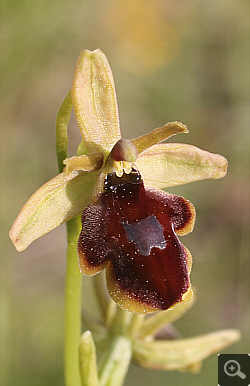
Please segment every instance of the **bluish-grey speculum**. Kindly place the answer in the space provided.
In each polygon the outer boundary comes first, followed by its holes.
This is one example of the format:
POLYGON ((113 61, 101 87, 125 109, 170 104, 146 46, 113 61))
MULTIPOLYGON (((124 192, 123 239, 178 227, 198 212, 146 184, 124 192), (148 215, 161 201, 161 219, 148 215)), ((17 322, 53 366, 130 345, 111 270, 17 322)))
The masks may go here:
POLYGON ((148 217, 136 222, 130 224, 126 223, 122 223, 123 227, 125 228, 127 237, 129 241, 134 243, 139 251, 141 255, 149 256, 153 247, 156 247, 160 249, 165 249, 166 245, 166 241, 163 234, 163 230, 161 225, 155 216, 152 215, 148 217))

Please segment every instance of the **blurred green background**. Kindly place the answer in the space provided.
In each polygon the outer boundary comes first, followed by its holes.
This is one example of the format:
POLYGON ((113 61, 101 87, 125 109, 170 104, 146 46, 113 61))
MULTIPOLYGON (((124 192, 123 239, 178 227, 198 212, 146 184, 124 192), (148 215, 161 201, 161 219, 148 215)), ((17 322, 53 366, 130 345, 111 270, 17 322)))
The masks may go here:
MULTIPOLYGON (((20 254, 16 252, 8 237, 8 232, 21 207, 32 193, 43 183, 57 174, 55 147, 55 118, 61 103, 70 88, 77 58, 81 49, 102 49, 111 64, 116 84, 122 131, 124 138, 133 138, 173 120, 180 120, 188 126, 190 133, 176 136, 171 141, 193 144, 203 149, 224 155, 229 161, 228 176, 222 180, 203 181, 169 190, 184 196, 193 202, 197 210, 197 220, 194 232, 182 240, 193 254, 192 284, 197 288, 197 301, 184 317, 175 324, 183 338, 225 328, 239 328, 244 338, 238 343, 223 352, 228 353, 249 353, 249 301, 248 297, 249 267, 249 214, 248 210, 249 176, 248 172, 249 122, 248 96, 249 90, 249 3, 243 0, 214 0, 198 2, 190 0, 94 0, 90 1, 70 0, 2 0, 2 102, 2 152, 1 286, 2 352, 2 386, 26 386, 63 385, 63 323, 66 232, 64 225, 35 242, 25 251, 20 254)), ((201 372, 197 375, 175 372, 158 372, 131 366, 125 386, 198 385, 208 386, 217 384, 217 353, 204 362, 201 372)), ((74 155, 81 137, 73 116, 70 125, 70 139, 69 156, 74 155)), ((93 304, 89 288, 91 279, 84 278, 84 307, 93 304)))

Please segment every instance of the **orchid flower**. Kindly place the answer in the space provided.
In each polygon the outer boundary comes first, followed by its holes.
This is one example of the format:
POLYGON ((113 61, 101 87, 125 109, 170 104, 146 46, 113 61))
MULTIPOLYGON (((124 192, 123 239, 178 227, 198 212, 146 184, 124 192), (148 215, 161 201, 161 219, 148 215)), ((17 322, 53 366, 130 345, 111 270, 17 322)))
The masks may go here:
MULTIPOLYGON (((179 317, 193 302, 193 293, 190 281, 192 258, 190 253, 178 238, 192 231, 195 220, 195 208, 186 198, 167 193, 163 189, 205 179, 218 179, 224 177, 227 171, 227 160, 220 155, 207 152, 194 146, 178 143, 161 143, 170 137, 179 133, 188 133, 187 127, 179 122, 171 122, 147 134, 132 140, 122 139, 113 76, 106 57, 100 50, 90 51, 86 50, 81 52, 77 64, 71 90, 65 99, 58 114, 57 123, 57 154, 60 173, 42 186, 33 194, 21 210, 10 231, 10 237, 18 251, 23 251, 35 240, 63 223, 81 215, 82 228, 79 235, 77 250, 80 270, 85 275, 93 276, 106 269, 107 290, 114 301, 128 315, 127 311, 138 314, 146 314, 166 310, 147 319, 139 333, 132 332, 140 339, 134 348, 133 357, 136 362, 148 367, 168 369, 176 368, 194 370, 192 364, 198 362, 215 349, 221 348, 240 338, 238 333, 232 331, 211 337, 203 337, 194 344, 189 342, 190 347, 195 347, 191 356, 184 356, 185 342, 179 341, 180 359, 171 362, 168 352, 179 350, 175 342, 167 343, 163 342, 159 352, 159 342, 144 342, 145 336, 152 336, 165 324, 179 317), (76 157, 67 158, 67 128, 73 106, 82 138, 76 157), (194 353, 199 345, 200 351, 194 353)), ((82 356, 87 348, 94 350, 90 334, 84 332, 82 350, 82 356)), ((96 373, 91 375, 92 384, 98 384, 96 373)), ((105 326, 109 327, 112 323, 106 319, 105 326)), ((94 365, 91 358, 92 371, 94 365)), ((104 376, 105 370, 99 378, 104 376)))

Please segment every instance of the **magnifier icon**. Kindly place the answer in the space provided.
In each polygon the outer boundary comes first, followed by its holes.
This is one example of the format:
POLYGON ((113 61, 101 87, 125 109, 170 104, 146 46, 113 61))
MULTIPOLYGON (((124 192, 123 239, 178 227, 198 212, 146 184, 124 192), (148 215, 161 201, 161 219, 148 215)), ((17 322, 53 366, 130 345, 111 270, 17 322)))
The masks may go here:
POLYGON ((240 364, 235 360, 230 360, 226 362, 224 366, 224 372, 229 376, 239 376, 241 379, 245 379, 246 377, 246 375, 242 372, 240 370, 240 364))

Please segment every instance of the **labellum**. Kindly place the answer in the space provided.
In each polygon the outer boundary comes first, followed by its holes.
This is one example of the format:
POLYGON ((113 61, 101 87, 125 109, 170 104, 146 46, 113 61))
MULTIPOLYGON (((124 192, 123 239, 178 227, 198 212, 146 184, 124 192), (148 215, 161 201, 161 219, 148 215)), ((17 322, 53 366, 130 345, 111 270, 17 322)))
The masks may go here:
POLYGON ((103 191, 99 195, 95 203, 85 208, 82 215, 82 229, 78 243, 78 249, 79 263, 82 273, 91 276, 106 268, 107 289, 110 295, 120 307, 129 311, 140 313, 150 313, 171 308, 177 303, 191 300, 192 292, 189 277, 192 261, 190 253, 181 243, 177 236, 189 233, 193 228, 195 217, 195 210, 192 204, 185 198, 154 189, 145 187, 139 171, 133 167, 130 173, 118 177, 116 172, 108 173, 104 181, 103 191))

